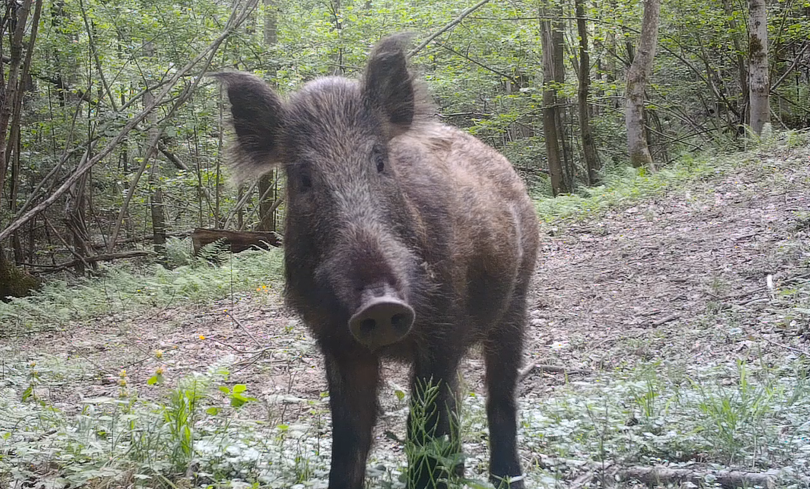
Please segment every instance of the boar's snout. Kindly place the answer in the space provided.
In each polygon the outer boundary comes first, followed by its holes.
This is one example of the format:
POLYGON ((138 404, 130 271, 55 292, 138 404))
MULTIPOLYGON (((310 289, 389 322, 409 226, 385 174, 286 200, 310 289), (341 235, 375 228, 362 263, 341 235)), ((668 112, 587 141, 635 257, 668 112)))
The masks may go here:
POLYGON ((373 350, 396 342, 403 338, 411 330, 415 317, 415 313, 412 307, 406 303, 392 287, 387 285, 383 287, 371 287, 364 290, 360 305, 349 321, 350 331, 357 341, 373 350))

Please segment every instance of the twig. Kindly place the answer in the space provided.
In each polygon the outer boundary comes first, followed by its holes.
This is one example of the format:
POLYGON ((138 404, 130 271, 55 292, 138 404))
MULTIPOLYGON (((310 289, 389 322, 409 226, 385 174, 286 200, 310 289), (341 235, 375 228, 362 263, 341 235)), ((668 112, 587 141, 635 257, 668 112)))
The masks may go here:
POLYGON ((242 328, 255 343, 261 348, 263 347, 262 345, 252 334, 241 322, 240 320, 239 320, 229 312, 228 311, 224 311, 227 316, 228 316, 236 323, 238 327, 242 328))
POLYGON ((428 38, 415 48, 408 54, 408 58, 412 57, 426 46, 432 41, 461 22, 466 17, 489 2, 489 0, 482 0, 477 4, 463 11, 458 17, 428 37, 428 38))
POLYGON ((810 44, 805 44, 801 51, 796 55, 792 64, 778 80, 770 87, 770 91, 775 91, 776 89, 796 67, 800 61, 804 53, 810 46, 810 44))
POLYGON ((666 316, 663 318, 659 319, 652 323, 652 327, 657 327, 680 318, 680 314, 673 314, 666 316))
POLYGON ((619 475, 624 479, 636 479, 650 486, 682 482, 689 482, 700 487, 705 481, 706 476, 712 475, 719 484, 724 488, 748 487, 758 485, 770 489, 775 487, 775 479, 778 471, 772 470, 763 473, 728 470, 713 471, 713 470, 702 471, 690 469, 682 469, 659 466, 653 467, 633 467, 619 471, 619 475))
POLYGON ((593 372, 589 370, 577 369, 570 369, 565 367, 543 364, 539 364, 535 363, 530 365, 519 371, 518 379, 521 381, 533 371, 556 373, 562 373, 568 375, 578 375, 576 374, 587 375, 593 372))
POLYGON ((787 345, 776 342, 762 336, 761 339, 773 345, 792 351, 799 353, 806 356, 810 356, 810 353, 804 350, 787 345))

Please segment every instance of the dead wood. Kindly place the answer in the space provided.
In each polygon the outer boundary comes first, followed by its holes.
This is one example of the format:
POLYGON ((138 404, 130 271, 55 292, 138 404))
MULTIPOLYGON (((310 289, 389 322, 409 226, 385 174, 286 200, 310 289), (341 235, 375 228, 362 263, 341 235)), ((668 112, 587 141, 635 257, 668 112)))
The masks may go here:
POLYGON ((618 474, 622 479, 635 479, 649 486, 656 486, 662 484, 683 483, 688 482, 700 486, 706 482, 707 477, 711 477, 724 488, 733 488, 758 486, 770 489, 775 487, 775 480, 777 473, 774 469, 766 472, 749 472, 733 470, 704 470, 656 466, 654 467, 634 467, 620 470, 618 474))
POLYGON ((518 379, 522 381, 526 377, 532 372, 535 371, 554 373, 562 373, 566 375, 578 375, 576 374, 586 375, 592 373, 590 370, 574 369, 570 369, 565 367, 541 364, 531 364, 520 371, 518 379))
POLYGON ((268 249, 281 246, 281 241, 278 235, 273 232, 247 231, 233 231, 218 229, 195 228, 191 235, 194 252, 195 255, 199 253, 200 249, 206 245, 213 243, 221 239, 229 246, 231 252, 236 253, 249 249, 255 246, 262 249, 268 249))
POLYGON ((112 261, 122 259, 149 256, 151 253, 147 251, 137 250, 123 252, 80 257, 69 262, 56 265, 51 265, 27 264, 32 267, 44 268, 43 272, 59 272, 74 267, 79 263, 88 264, 103 261, 112 261))

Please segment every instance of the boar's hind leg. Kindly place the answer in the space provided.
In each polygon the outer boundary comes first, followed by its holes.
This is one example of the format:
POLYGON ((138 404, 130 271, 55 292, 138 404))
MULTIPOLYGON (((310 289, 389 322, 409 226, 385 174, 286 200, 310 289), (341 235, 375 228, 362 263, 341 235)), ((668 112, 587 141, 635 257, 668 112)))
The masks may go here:
POLYGON ((408 464, 408 489, 443 489, 448 486, 442 481, 448 478, 447 469, 459 476, 463 475, 464 468, 463 461, 459 461, 454 467, 439 466, 438 457, 447 460, 460 454, 461 450, 456 404, 457 388, 457 369, 460 359, 452 352, 452 348, 442 348, 437 345, 432 345, 437 351, 430 352, 427 357, 415 361, 411 390, 411 404, 407 424, 410 449, 408 464))
POLYGON ((523 489, 524 485, 521 480, 515 481, 508 485, 504 482, 504 478, 520 476, 521 472, 517 449, 517 409, 516 388, 523 347, 523 331, 526 319, 525 287, 517 287, 510 306, 501 322, 494 327, 485 341, 486 381, 488 391, 487 411, 490 439, 490 480, 496 488, 523 489))
POLYGON ((332 421, 332 449, 331 468, 329 478, 329 489, 363 489, 367 457, 372 441, 372 432, 377 413, 377 390, 379 379, 379 362, 374 356, 336 356, 325 353, 326 370, 329 389, 332 421))

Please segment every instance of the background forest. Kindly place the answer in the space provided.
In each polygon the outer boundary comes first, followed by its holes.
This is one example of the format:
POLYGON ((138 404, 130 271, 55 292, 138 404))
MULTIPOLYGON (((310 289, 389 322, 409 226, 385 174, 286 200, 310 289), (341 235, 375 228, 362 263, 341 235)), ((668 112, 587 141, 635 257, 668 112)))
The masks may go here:
MULTIPOLYGON (((4 255, 22 268, 39 274, 71 268, 81 275, 100 260, 134 256, 151 249, 165 262, 167 237, 186 237, 193 227, 280 231, 284 182, 273 174, 250 186, 235 187, 227 182, 222 90, 204 73, 233 68, 257 73, 284 92, 317 76, 331 74, 357 75, 372 43, 388 32, 406 30, 415 33, 413 61, 430 84, 441 119, 464 128, 505 153, 539 196, 580 191, 629 161, 625 123, 625 77, 634 58, 642 22, 643 3, 612 0, 561 2, 373 2, 325 1, 197 2, 64 0, 5 2, 2 52, 4 96, 0 170, 0 226, 6 228, 1 239, 4 255)), ((642 84, 644 131, 652 157, 649 168, 666 166, 684 154, 709 148, 728 149, 744 144, 749 115, 749 66, 758 53, 750 54, 748 5, 730 0, 664 2, 660 7, 657 49, 649 85, 642 84)), ((810 5, 792 0, 767 4, 770 117, 775 128, 801 128, 810 124, 810 5)))
MULTIPOLYGON (((256 73, 283 94, 321 75, 359 76, 373 43, 394 31, 412 32, 411 61, 432 92, 438 119, 463 128, 505 154, 528 184, 541 222, 541 246, 520 383, 520 451, 529 487, 810 487, 810 131, 810 3, 806 0, 517 0, 423 1, 387 0, 4 0, 0 9, 0 331, 0 487, 206 487, 326 488, 330 432, 328 394, 317 346, 281 301, 285 180, 280 172, 237 186, 230 179, 226 93, 208 73, 236 69, 256 73)), ((407 371, 386 365, 379 427, 368 467, 368 488, 404 488, 408 444, 402 429, 408 410, 407 371)), ((487 430, 479 355, 474 350, 462 365, 463 447, 468 473, 449 487, 487 488, 487 430)))

